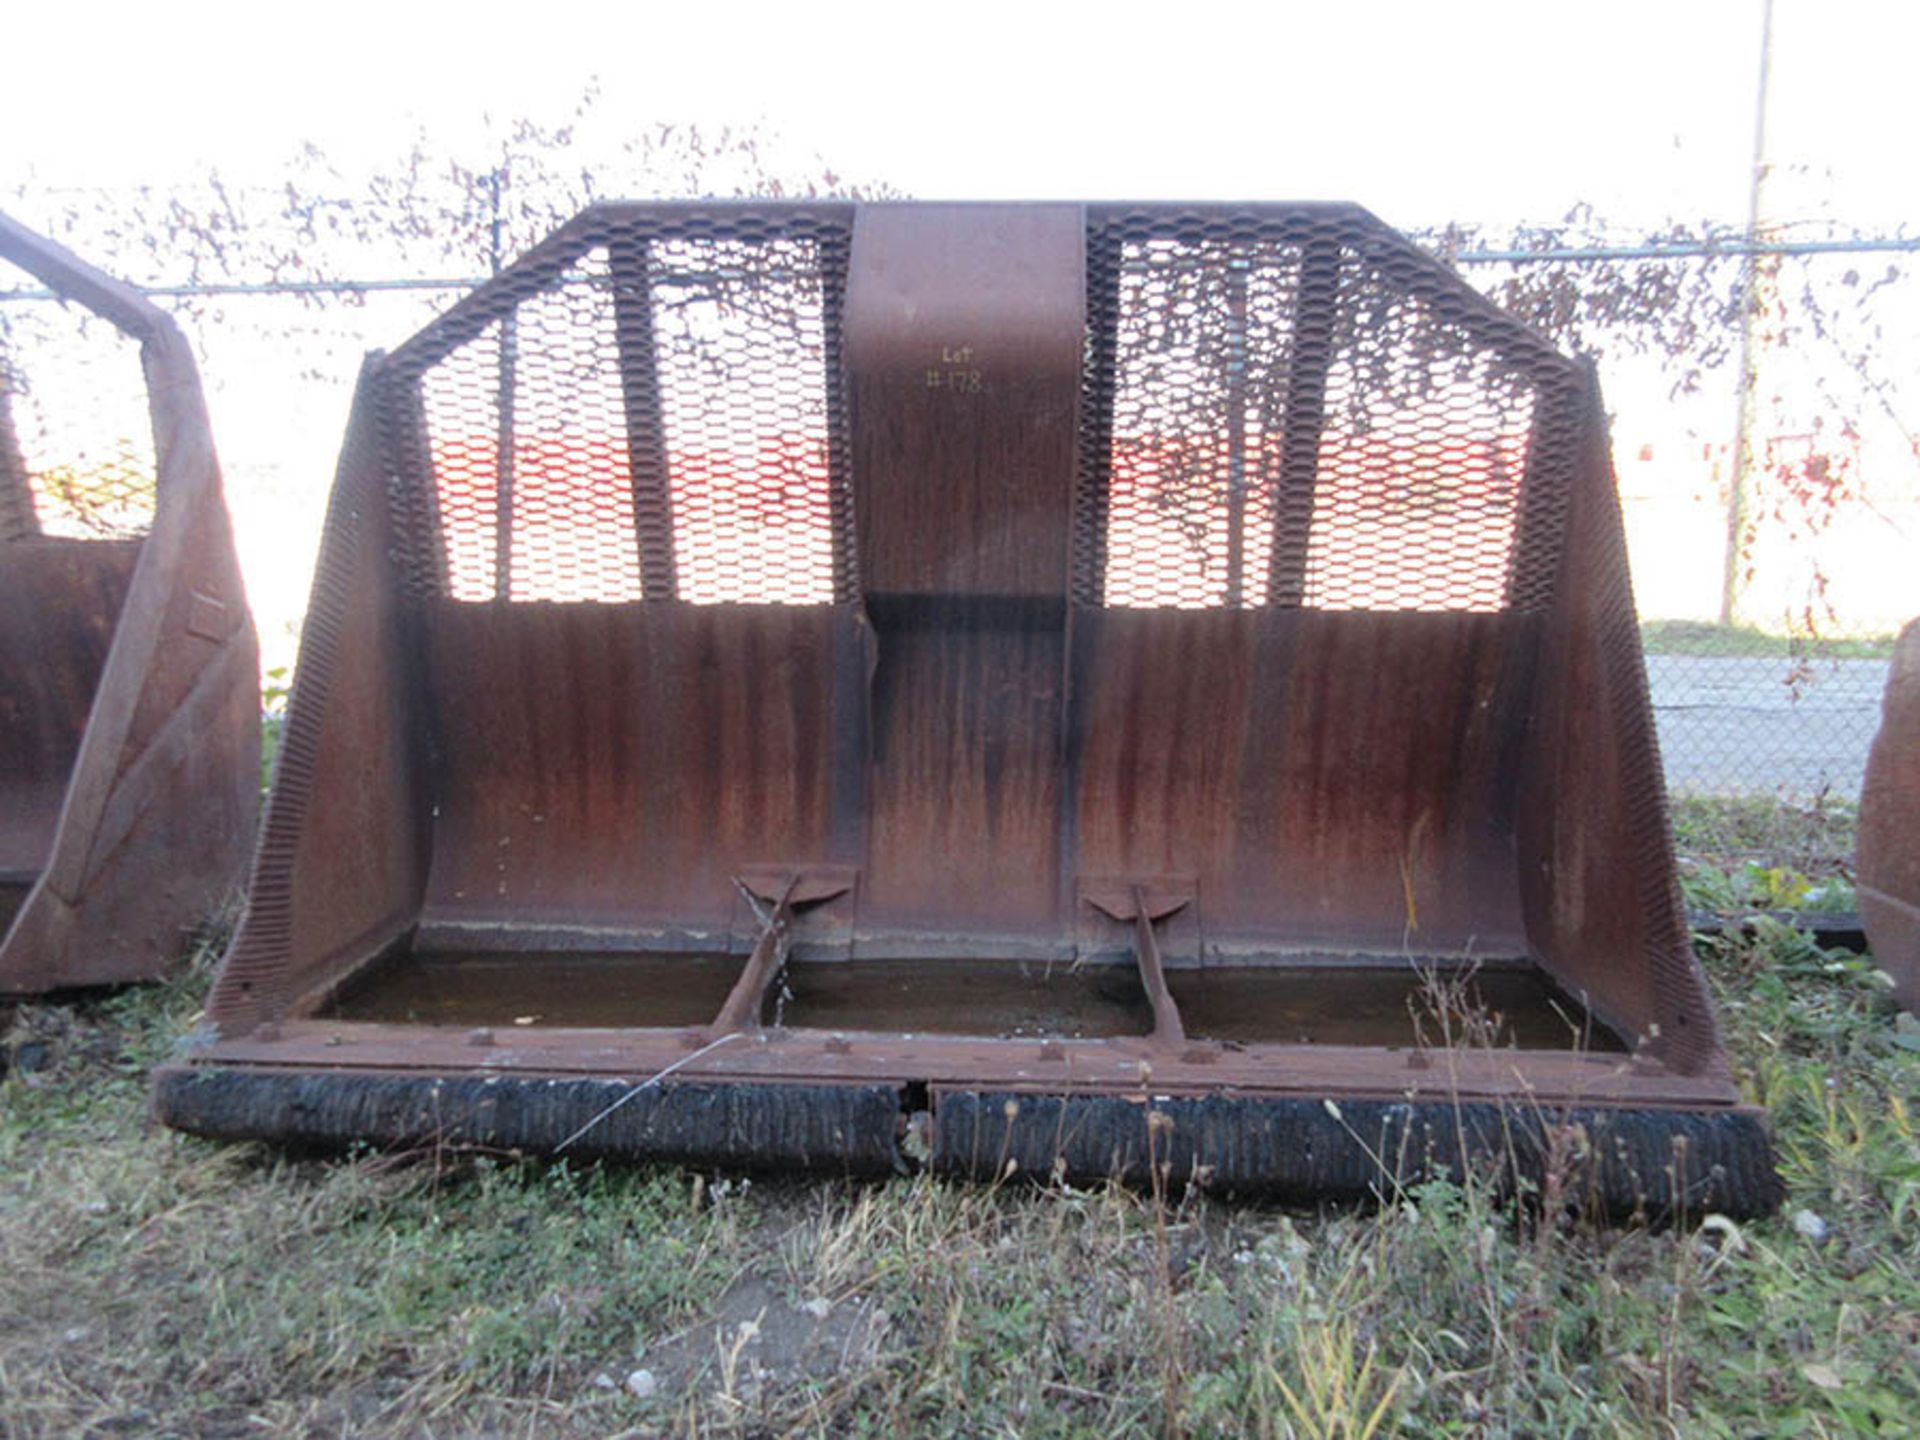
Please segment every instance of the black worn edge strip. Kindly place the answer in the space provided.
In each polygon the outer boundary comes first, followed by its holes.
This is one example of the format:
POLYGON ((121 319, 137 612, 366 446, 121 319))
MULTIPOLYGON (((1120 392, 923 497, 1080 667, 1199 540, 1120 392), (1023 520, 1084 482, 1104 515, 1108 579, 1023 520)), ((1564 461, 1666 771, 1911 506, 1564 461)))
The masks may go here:
MULTIPOLYGON (((1739 1219, 1769 1214, 1783 1199, 1770 1138, 1755 1111, 1590 1107, 1225 1096, 1146 1099, 940 1089, 934 1095, 932 1166, 942 1175, 979 1180, 1023 1179, 1136 1185, 1196 1186, 1225 1195, 1333 1201, 1392 1200, 1430 1180, 1478 1178, 1506 1197, 1526 1188, 1605 1216, 1663 1221, 1715 1212, 1739 1219)), ((175 1065, 156 1074, 153 1109, 164 1124, 212 1139, 267 1139, 294 1146, 442 1146, 549 1154, 585 1127, 566 1154, 755 1169, 885 1176, 909 1168, 898 1148, 902 1092, 892 1085, 668 1083, 642 1091, 623 1079, 484 1076, 447 1077, 175 1065)))
POLYGON ((940 1174, 983 1180, 1021 1178, 1146 1186, 1197 1186, 1221 1194, 1308 1200, 1392 1200, 1430 1180, 1485 1181, 1502 1197, 1528 1190, 1610 1218, 1644 1217, 1655 1222, 1716 1212, 1737 1219, 1769 1215, 1784 1198, 1769 1135, 1757 1112, 1468 1103, 1215 1096, 1158 1099, 940 1090, 934 1096, 933 1167, 940 1174))
POLYGON ((896 1144, 900 1121, 900 1092, 891 1085, 818 1085, 666 1083, 639 1090, 640 1080, 479 1075, 433 1076, 172 1065, 156 1072, 153 1093, 154 1116, 170 1127, 217 1140, 265 1139, 289 1145, 334 1148, 361 1141, 384 1147, 440 1146, 551 1154, 567 1141, 566 1156, 584 1158, 621 1157, 766 1170, 799 1169, 851 1175, 886 1175, 903 1168, 896 1144))

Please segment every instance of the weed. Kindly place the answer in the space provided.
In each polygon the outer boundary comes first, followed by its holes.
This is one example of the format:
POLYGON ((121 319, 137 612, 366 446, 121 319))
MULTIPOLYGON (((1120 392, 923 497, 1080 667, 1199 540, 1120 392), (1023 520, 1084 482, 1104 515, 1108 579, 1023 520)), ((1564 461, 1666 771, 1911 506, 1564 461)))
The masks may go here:
POLYGON ((1818 878, 1845 873, 1853 852, 1857 827, 1857 805, 1824 795, 1804 804, 1770 796, 1705 796, 1684 794, 1673 797, 1672 810, 1677 853, 1684 859, 1724 867, 1750 862, 1800 872, 1818 878))

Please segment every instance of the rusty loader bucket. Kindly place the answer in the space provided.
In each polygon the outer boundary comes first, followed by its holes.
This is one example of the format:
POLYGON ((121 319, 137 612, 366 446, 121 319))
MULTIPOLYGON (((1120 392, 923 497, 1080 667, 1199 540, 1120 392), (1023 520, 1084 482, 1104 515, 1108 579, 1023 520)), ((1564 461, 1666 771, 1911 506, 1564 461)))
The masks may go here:
POLYGON ((53 291, 53 298, 14 304, 0 333, 0 997, 155 977, 182 955, 194 931, 214 920, 238 888, 252 847, 260 786, 259 666, 195 364, 183 336, 164 312, 55 245, 0 216, 0 275, 53 291))
POLYGON ((1871 750, 1862 793, 1856 871, 1861 920, 1878 963, 1894 980, 1896 1001, 1908 1010, 1920 1015, 1920 620, 1907 624, 1896 644, 1884 698, 1882 722, 1871 750))
POLYGON ((162 1117, 205 1135, 428 1141, 837 1171, 1147 1178, 1284 1194, 1357 1195, 1484 1161, 1536 1181, 1553 1156, 1597 1207, 1765 1209, 1777 1194, 1764 1128, 1736 1099, 1682 916, 1602 414, 1593 379, 1362 211, 1344 206, 622 205, 591 210, 364 373, 342 460, 247 916, 213 994, 207 1043, 156 1082, 162 1117))

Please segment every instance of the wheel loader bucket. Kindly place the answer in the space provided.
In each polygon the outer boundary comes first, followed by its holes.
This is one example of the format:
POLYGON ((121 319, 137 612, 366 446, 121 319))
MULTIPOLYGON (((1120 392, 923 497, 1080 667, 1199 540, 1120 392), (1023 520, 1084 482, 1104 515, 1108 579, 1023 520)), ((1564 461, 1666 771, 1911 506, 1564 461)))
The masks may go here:
POLYGON ((1884 697, 1882 722, 1870 752, 1861 800, 1856 872, 1861 919, 1877 964, 1894 978, 1895 998, 1906 1010, 1920 1015, 1920 620, 1908 623, 1896 643, 1884 697))
POLYGON ((1347 206, 617 205, 590 210, 364 373, 341 464, 247 915, 212 996, 207 1043, 156 1081, 159 1114, 204 1135, 459 1143, 747 1166, 1143 1179, 1285 1194, 1361 1195, 1483 1162, 1537 1184, 1548 1168, 1600 1208, 1764 1210, 1777 1195, 1764 1128, 1737 1100, 1682 916, 1602 412, 1592 377, 1365 213, 1347 206))
POLYGON ((197 372, 189 347, 171 319, 137 293, 0 215, 0 282, 15 290, 50 291, 11 303, 0 321, 0 997, 158 977, 237 893, 253 843, 261 776, 258 653, 237 565, 197 372))

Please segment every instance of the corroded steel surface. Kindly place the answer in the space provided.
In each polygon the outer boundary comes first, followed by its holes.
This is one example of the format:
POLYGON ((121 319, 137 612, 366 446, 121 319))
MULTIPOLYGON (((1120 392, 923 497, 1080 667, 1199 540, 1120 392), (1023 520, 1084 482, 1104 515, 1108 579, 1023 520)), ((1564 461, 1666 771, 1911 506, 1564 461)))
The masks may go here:
POLYGON ((0 887, 14 892, 9 925, 0 926, 0 994, 152 978, 181 956, 194 931, 214 921, 235 891, 252 844, 259 783, 258 663, 194 360, 174 322, 134 292, 0 215, 0 261, 22 269, 99 319, 58 345, 34 346, 20 329, 0 372, 0 887), (57 372, 78 359, 80 378, 57 372))
POLYGON ((1858 895, 1862 922, 1878 965, 1894 977, 1896 998, 1909 1010, 1920 1014, 1920 621, 1906 626, 1896 645, 1884 699, 1882 723, 1871 750, 1861 799, 1857 862, 1858 895))
MULTIPOLYGON (((1680 908, 1597 382, 1362 211, 1347 206, 771 205, 608 205, 587 212, 364 373, 339 472, 248 912, 209 1007, 220 1035, 195 1062, 228 1073, 674 1077, 674 1084, 888 1084, 942 1134, 941 1094, 1377 1096, 1448 1086, 1486 1101, 1744 1116, 1712 1133, 1765 1171, 1765 1135, 1737 1105, 1680 908), (514 958, 580 985, 617 963, 621 980, 554 1006, 503 980, 527 1011, 462 1033, 448 1020, 514 958), (1314 1034, 1350 972, 1418 974, 1415 1014, 1314 1034), (1521 1023, 1464 1014, 1455 992, 1480 964, 1534 978, 1548 999, 1521 1023), (695 969, 708 1016, 645 999, 695 969), (1329 977, 1323 1005, 1260 978, 1285 968, 1329 977)), ((246 1132, 245 1105, 198 1115, 185 1081, 168 1080, 166 1114, 187 1128, 246 1132)), ((293 1123, 265 1079, 258 1133, 293 1123)))

